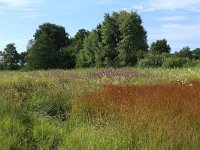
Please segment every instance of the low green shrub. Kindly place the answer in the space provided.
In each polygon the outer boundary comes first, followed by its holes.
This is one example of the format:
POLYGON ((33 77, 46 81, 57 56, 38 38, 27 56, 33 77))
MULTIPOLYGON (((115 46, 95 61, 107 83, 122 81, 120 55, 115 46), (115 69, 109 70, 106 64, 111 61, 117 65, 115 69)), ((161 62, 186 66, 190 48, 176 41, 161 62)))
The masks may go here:
POLYGON ((198 60, 188 60, 186 64, 184 64, 184 67, 188 68, 197 67, 195 66, 200 66, 200 61, 198 60))
POLYGON ((161 67, 163 62, 163 59, 161 55, 153 55, 149 56, 147 58, 143 59, 141 59, 138 63, 138 67, 143 68, 150 68, 161 67))
POLYGON ((176 57, 172 57, 170 58, 166 58, 163 63, 162 66, 164 68, 179 68, 184 67, 184 66, 188 61, 188 59, 184 58, 176 57))

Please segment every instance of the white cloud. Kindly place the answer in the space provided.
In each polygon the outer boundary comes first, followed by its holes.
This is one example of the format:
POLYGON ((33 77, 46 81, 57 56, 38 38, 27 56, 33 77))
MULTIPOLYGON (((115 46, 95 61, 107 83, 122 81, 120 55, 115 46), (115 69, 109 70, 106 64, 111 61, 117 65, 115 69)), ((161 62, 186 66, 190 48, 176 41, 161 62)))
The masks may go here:
POLYGON ((143 10, 144 8, 144 6, 142 5, 134 5, 130 8, 132 9, 139 10, 143 10))
POLYGON ((168 11, 185 10, 193 12, 200 12, 200 0, 146 0, 143 2, 141 2, 135 5, 131 6, 130 10, 131 9, 134 9, 146 12, 158 11, 163 10, 168 11))
POLYGON ((179 21, 184 20, 188 18, 188 16, 177 16, 173 15, 175 16, 170 15, 172 16, 167 16, 157 17, 156 20, 163 21, 179 21))
POLYGON ((35 3, 39 1, 37 0, 0 0, 0 3, 5 4, 11 7, 25 7, 35 3))
POLYGON ((1 5, 0 11, 0 15, 5 14, 11 10, 15 11, 16 12, 21 12, 17 14, 20 16, 18 17, 25 18, 33 18, 37 17, 42 16, 41 14, 39 15, 38 16, 39 12, 39 11, 38 7, 45 1, 43 0, 0 0, 0 7, 1 5))
POLYGON ((99 3, 102 4, 107 4, 112 2, 112 0, 100 0, 99 3))
POLYGON ((184 40, 191 40, 200 39, 199 37, 200 33, 200 24, 193 24, 189 25, 181 24, 167 24, 163 25, 159 32, 160 33, 156 35, 158 36, 162 36, 161 35, 166 37, 167 39, 174 40, 179 40, 177 41, 184 40))
MULTIPOLYGON (((150 42, 151 42, 156 40, 165 38, 171 44, 172 50, 179 50, 184 46, 190 45, 193 44, 194 46, 193 42, 200 41, 200 36, 199 38, 200 32, 200 24, 191 24, 187 25, 183 24, 174 24, 171 23, 163 25, 159 28, 159 27, 155 29, 155 28, 150 29, 149 36, 148 35, 150 42)), ((200 46, 199 44, 198 48, 200 46)))
POLYGON ((200 0, 148 0, 148 6, 153 9, 158 10, 170 10, 185 9, 190 10, 195 9, 199 9, 200 7, 200 0))

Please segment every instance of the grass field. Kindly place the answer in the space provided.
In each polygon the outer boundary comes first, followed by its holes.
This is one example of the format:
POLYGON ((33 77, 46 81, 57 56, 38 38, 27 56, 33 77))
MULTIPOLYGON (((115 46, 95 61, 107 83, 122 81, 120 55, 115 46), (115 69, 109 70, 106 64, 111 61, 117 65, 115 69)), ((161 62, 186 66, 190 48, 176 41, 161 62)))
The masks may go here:
POLYGON ((22 72, 0 72, 0 150, 135 150, 181 150, 196 150, 200 149, 200 68, 170 69, 172 70, 156 69, 143 69, 124 68, 122 69, 96 69, 74 70, 66 71, 60 70, 22 72))

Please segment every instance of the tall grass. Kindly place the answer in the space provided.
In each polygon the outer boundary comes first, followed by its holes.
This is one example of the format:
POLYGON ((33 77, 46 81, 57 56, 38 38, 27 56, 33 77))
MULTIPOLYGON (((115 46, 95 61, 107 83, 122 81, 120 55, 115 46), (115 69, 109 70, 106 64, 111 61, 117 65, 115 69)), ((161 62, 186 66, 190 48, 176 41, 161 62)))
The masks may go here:
POLYGON ((190 69, 180 69, 164 70, 160 69, 148 70, 138 70, 129 68, 123 69, 111 69, 95 70, 97 69, 64 71, 62 70, 38 71, 28 72, 0 72, 0 150, 18 149, 27 150, 74 150, 78 149, 89 150, 99 150, 103 149, 108 150, 112 149, 116 150, 133 149, 200 149, 200 138, 199 134, 200 124, 200 111, 199 107, 200 103, 200 84, 199 79, 200 69, 196 68, 190 69))
MULTIPOLYGON (((123 127, 118 130, 120 132, 120 139, 122 137, 127 140, 124 146, 123 144, 123 149, 162 149, 199 149, 200 143, 200 123, 200 86, 200 82, 179 83, 148 85, 139 85, 141 86, 134 85, 124 86, 108 85, 104 85, 96 92, 87 94, 77 101, 75 109, 78 111, 85 110, 80 112, 88 116, 89 122, 93 125, 98 125, 100 119, 102 124, 112 124, 114 127, 119 125, 123 127), (128 130, 131 133, 127 133, 128 130), (130 138, 127 138, 128 134, 130 138)), ((110 150, 121 145, 110 145, 110 150)), ((107 131, 107 126, 101 126, 100 129, 105 128, 107 131)), ((119 139, 116 136, 114 140, 119 139)))

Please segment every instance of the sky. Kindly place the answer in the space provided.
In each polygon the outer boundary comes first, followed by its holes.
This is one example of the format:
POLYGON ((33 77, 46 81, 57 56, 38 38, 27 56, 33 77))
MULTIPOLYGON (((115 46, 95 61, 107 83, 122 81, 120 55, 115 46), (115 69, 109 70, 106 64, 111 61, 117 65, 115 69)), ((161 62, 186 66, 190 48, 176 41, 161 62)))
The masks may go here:
POLYGON ((188 45, 192 50, 196 48, 200 48, 200 0, 83 0, 85 1, 77 0, 4 0, 0 0, 0 50, 2 51, 8 43, 14 43, 19 52, 26 51, 26 47, 29 40, 32 39, 35 32, 39 25, 48 22, 63 26, 68 34, 72 37, 75 35, 78 30, 83 28, 90 31, 96 27, 96 25, 102 22, 105 13, 111 13, 114 11, 126 10, 127 11, 137 11, 142 19, 144 28, 147 32, 149 46, 154 41, 165 38, 171 46, 173 52, 178 51, 188 45))

